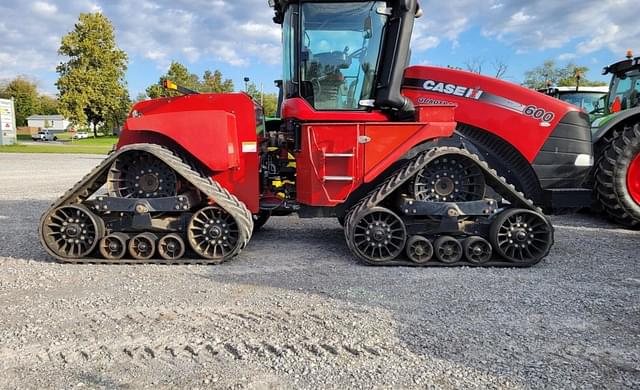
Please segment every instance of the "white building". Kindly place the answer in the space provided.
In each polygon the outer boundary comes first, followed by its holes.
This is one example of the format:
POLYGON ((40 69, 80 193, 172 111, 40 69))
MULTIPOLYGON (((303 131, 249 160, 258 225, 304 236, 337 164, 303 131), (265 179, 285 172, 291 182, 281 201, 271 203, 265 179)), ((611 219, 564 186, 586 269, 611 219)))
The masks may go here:
POLYGON ((49 130, 56 133, 66 132, 70 125, 70 121, 66 119, 61 115, 33 115, 27 118, 28 127, 41 129, 44 130, 49 130))

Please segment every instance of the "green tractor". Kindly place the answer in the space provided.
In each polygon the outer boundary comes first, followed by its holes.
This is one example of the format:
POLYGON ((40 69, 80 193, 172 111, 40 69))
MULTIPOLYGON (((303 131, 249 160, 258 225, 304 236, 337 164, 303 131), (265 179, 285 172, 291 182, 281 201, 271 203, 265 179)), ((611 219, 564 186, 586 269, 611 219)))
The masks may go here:
POLYGON ((634 57, 629 50, 626 60, 616 63, 605 68, 603 74, 612 74, 612 79, 609 94, 600 100, 595 112, 596 118, 592 124, 593 137, 596 160, 593 177, 595 189, 595 197, 602 208, 611 218, 627 227, 640 228, 640 57, 634 57))

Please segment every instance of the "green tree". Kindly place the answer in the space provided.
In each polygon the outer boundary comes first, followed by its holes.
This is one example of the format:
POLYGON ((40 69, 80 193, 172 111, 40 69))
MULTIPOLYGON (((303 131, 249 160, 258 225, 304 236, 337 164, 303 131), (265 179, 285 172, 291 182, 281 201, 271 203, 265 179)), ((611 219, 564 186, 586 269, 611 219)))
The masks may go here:
POLYGON ((27 117, 39 113, 40 107, 40 99, 38 93, 36 84, 23 76, 19 76, 7 84, 0 92, 0 98, 10 99, 14 98, 16 121, 17 126, 27 126, 27 117))
POLYGON ((109 133, 114 135, 118 134, 121 127, 126 120, 133 104, 128 95, 121 97, 120 103, 117 107, 109 116, 105 118, 104 127, 109 133))
POLYGON ((146 91, 148 97, 154 99, 162 97, 179 96, 180 93, 173 91, 169 91, 163 88, 162 84, 165 80, 169 80, 181 86, 194 90, 199 90, 201 83, 198 75, 189 72, 186 66, 178 62, 173 61, 165 75, 161 76, 158 84, 151 85, 146 91))
POLYGON ((143 92, 139 92, 134 101, 134 103, 136 103, 147 100, 148 98, 147 94, 143 92))
POLYGON ((247 87, 247 92, 254 100, 263 105, 265 116, 269 117, 273 117, 276 115, 278 99, 278 95, 273 93, 267 93, 263 94, 261 90, 259 90, 255 83, 249 83, 247 87))
POLYGON ((580 86, 602 86, 607 84, 599 81, 591 81, 585 78, 585 74, 590 70, 585 66, 579 66, 573 63, 570 63, 564 67, 560 68, 554 60, 547 60, 542 65, 525 72, 525 78, 524 85, 533 89, 541 89, 545 88, 550 84, 556 86, 576 86, 578 75, 580 75, 580 86))
POLYGON ((55 115, 59 114, 58 103, 57 99, 44 94, 39 96, 39 105, 40 107, 39 114, 46 115, 55 115))
POLYGON ((63 56, 68 57, 68 61, 59 65, 56 69, 60 76, 56 84, 59 90, 59 105, 60 112, 74 123, 80 125, 93 125, 94 135, 97 135, 97 126, 116 116, 123 108, 123 101, 128 99, 128 93, 124 79, 127 66, 127 54, 117 47, 113 27, 109 19, 99 13, 81 13, 73 31, 63 37, 58 53, 63 56))
POLYGON ((222 73, 217 70, 213 72, 206 70, 202 79, 196 74, 191 73, 186 66, 173 60, 166 74, 160 77, 159 83, 152 85, 146 89, 146 95, 153 99, 163 97, 177 96, 181 93, 166 90, 162 87, 162 83, 167 79, 183 87, 196 91, 204 93, 218 93, 233 92, 234 88, 233 80, 227 79, 223 79, 222 73))
POLYGON ((223 80, 222 74, 218 69, 213 72, 206 70, 203 76, 202 85, 199 91, 201 92, 214 93, 228 93, 234 91, 234 85, 233 81, 229 79, 223 80))

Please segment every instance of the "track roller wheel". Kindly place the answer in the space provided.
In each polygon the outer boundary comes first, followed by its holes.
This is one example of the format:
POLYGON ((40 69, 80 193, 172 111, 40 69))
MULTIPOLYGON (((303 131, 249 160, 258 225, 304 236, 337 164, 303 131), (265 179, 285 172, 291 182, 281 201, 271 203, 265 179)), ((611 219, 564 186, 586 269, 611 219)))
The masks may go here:
POLYGON ((470 237, 464 240, 462 245, 463 245, 464 252, 466 259, 472 263, 477 264, 483 264, 491 260, 492 254, 492 247, 490 243, 486 240, 480 237, 470 237))
POLYGON ((104 222, 83 205, 68 205, 53 210, 43 219, 40 232, 43 243, 48 252, 54 256, 63 259, 79 259, 88 256, 96 247, 104 234, 104 222))
POLYGON ((153 234, 149 233, 143 233, 133 237, 129 242, 128 247, 130 255, 136 260, 149 260, 155 255, 157 237, 153 234))
POLYGON ((490 239, 494 249, 500 256, 511 262, 529 265, 534 265, 547 256, 553 244, 553 229, 548 220, 545 216, 533 211, 521 209, 510 209, 499 214, 491 225, 490 234, 490 239))
POLYGON ((158 253, 163 259, 172 261, 177 260, 183 257, 185 252, 185 244, 183 239, 179 235, 175 234, 170 234, 161 238, 158 243, 158 253))
POLYGON ((103 238, 100 243, 100 252, 103 258, 110 260, 117 260, 122 259, 125 255, 127 251, 127 245, 128 237, 126 234, 118 233, 114 233, 103 238))
POLYGON ((353 216, 350 220, 351 232, 347 235, 352 242, 355 255, 366 262, 375 263, 382 263, 394 260, 401 254, 404 249, 407 238, 406 228, 403 221, 393 212, 385 208, 380 207, 376 207, 367 210, 360 214, 353 216))
POLYGON ((449 236, 441 236, 434 242, 435 255, 438 260, 446 264, 452 264, 456 263, 460 261, 463 255, 463 250, 462 246, 458 240, 453 237, 449 236))
POLYGON ((191 248, 200 256, 206 259, 222 262, 232 257, 237 253, 239 244, 239 234, 238 225, 232 216, 225 211, 217 207, 207 207, 200 210, 194 214, 188 226, 188 238, 191 248))
POLYGON ((408 241, 406 247, 406 253, 409 259, 413 262, 417 264, 424 264, 431 260, 434 254, 434 250, 433 246, 429 240, 424 237, 420 236, 412 236, 408 241))

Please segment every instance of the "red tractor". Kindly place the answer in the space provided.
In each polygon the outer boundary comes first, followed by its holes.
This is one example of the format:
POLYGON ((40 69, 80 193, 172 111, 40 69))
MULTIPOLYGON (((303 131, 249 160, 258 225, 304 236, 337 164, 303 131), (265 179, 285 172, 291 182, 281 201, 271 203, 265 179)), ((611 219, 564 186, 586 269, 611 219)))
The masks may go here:
POLYGON ((42 217, 40 229, 41 242, 52 257, 65 262, 132 263, 141 262, 218 264, 235 257, 248 243, 255 228, 270 216, 297 213, 301 218, 334 217, 343 223, 346 242, 354 257, 373 265, 456 266, 531 266, 542 260, 553 246, 553 227, 535 204, 502 177, 507 174, 524 190, 532 170, 542 190, 555 188, 556 179, 578 186, 591 159, 590 142, 583 151, 581 139, 566 134, 590 129, 578 109, 542 96, 525 100, 522 111, 514 103, 521 98, 516 90, 512 103, 513 117, 503 117, 485 107, 477 115, 495 115, 490 122, 515 121, 510 134, 485 135, 473 126, 456 135, 455 106, 446 101, 431 100, 420 95, 426 87, 477 100, 494 99, 491 90, 435 84, 434 69, 419 67, 406 69, 414 20, 421 12, 416 0, 364 1, 336 1, 271 0, 276 22, 282 25, 284 48, 281 113, 279 120, 266 122, 261 107, 245 94, 194 94, 136 103, 127 121, 116 151, 51 206, 42 217), (571 160, 570 172, 553 173, 557 159, 571 160), (563 149, 563 139, 579 141, 576 148, 563 149), (538 161, 532 169, 528 162, 538 161))

